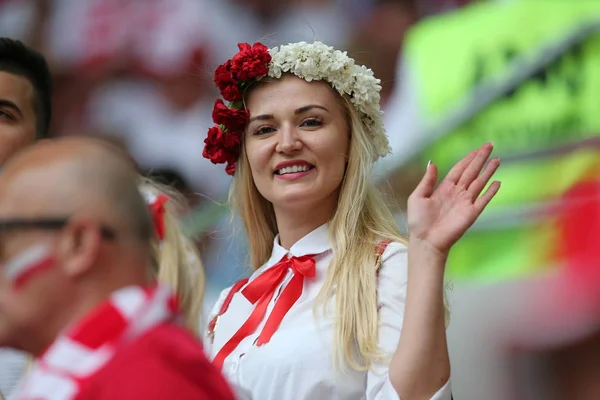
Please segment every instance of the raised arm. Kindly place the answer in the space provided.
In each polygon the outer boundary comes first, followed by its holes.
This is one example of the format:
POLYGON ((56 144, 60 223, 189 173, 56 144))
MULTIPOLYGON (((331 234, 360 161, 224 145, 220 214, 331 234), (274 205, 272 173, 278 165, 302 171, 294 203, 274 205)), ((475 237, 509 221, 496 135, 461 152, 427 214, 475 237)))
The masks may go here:
POLYGON ((482 196, 481 194, 499 165, 499 160, 495 158, 487 162, 494 146, 488 142, 479 149, 472 152, 454 166, 447 176, 437 187, 437 168, 430 163, 424 177, 408 200, 408 220, 410 235, 408 253, 406 305, 402 335, 390 365, 389 375, 392 385, 402 400, 431 399, 450 378, 450 366, 446 339, 443 298, 444 270, 449 250, 475 221, 499 189, 499 182, 493 182, 482 196))

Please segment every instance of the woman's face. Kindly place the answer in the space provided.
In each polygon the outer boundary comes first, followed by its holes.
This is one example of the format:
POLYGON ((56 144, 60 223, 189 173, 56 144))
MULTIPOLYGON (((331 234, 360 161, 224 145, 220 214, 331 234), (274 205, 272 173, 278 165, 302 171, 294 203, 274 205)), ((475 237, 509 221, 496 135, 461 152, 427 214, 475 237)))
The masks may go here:
POLYGON ((246 103, 250 118, 246 131, 245 150, 255 184, 262 196, 273 204, 275 210, 282 209, 296 209, 310 207, 327 207, 334 210, 341 184, 344 176, 350 142, 350 136, 345 116, 337 94, 325 82, 309 82, 291 75, 287 75, 278 80, 263 83, 251 92, 246 103))

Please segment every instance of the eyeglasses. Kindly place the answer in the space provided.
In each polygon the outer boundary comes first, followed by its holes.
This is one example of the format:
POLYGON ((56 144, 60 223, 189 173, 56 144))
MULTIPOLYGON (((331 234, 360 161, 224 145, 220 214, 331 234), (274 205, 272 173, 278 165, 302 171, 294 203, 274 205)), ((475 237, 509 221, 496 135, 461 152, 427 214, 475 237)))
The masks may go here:
MULTIPOLYGON (((29 229, 56 230, 61 229, 68 223, 69 219, 67 218, 47 218, 31 219, 17 218, 15 219, 0 220, 0 233, 3 233, 20 229, 29 229)), ((116 235, 115 231, 101 224, 100 231, 103 237, 110 240, 115 239, 116 235)))

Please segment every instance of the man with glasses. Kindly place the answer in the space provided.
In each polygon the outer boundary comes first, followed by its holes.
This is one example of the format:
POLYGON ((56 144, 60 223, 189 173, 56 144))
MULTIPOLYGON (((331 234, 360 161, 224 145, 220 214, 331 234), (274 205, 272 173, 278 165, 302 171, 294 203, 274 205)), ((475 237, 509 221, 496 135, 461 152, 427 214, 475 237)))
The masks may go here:
POLYGON ((108 144, 88 139, 64 139, 38 143, 10 160, 0 175, 0 344, 36 355, 36 360, 14 395, 16 399, 52 400, 57 399, 216 399, 234 399, 221 374, 205 359, 201 345, 193 335, 177 324, 178 318, 176 301, 168 289, 153 285, 148 266, 152 261, 151 239, 154 231, 145 202, 136 188, 137 175, 130 163, 108 144))

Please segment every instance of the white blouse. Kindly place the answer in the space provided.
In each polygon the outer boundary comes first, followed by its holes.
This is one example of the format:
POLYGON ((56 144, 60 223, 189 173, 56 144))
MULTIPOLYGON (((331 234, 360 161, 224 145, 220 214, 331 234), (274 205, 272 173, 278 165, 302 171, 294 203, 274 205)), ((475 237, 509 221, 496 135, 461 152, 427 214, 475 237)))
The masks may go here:
MULTIPOLYGON (((316 253, 316 277, 305 278, 302 295, 284 317, 279 327, 268 343, 257 348, 255 342, 274 306, 277 296, 288 283, 294 273, 290 270, 268 306, 267 314, 255 332, 241 341, 237 347, 224 361, 222 371, 241 399, 264 400, 305 400, 312 399, 369 400, 400 399, 389 380, 387 363, 377 363, 368 371, 358 371, 348 368, 344 374, 334 367, 333 354, 334 315, 333 307, 328 307, 326 314, 312 312, 315 300, 324 282, 327 268, 332 259, 332 254, 327 225, 323 225, 307 235, 291 247, 289 252, 279 245, 279 240, 276 236, 270 259, 251 276, 250 282, 262 273, 275 265, 286 255, 298 257, 316 253)), ((391 356, 397 348, 402 328, 406 295, 407 271, 407 248, 399 243, 391 243, 383 254, 378 287, 380 309, 379 314, 379 348, 391 356)), ((238 291, 233 297, 227 311, 220 317, 212 340, 207 336, 205 340, 206 351, 212 359, 247 319, 255 307, 238 291)), ((432 400, 451 400, 450 380, 432 398, 432 400)), ((222 292, 210 315, 209 320, 219 311, 230 289, 222 292)))

